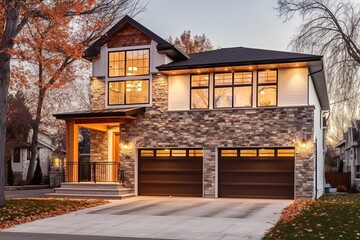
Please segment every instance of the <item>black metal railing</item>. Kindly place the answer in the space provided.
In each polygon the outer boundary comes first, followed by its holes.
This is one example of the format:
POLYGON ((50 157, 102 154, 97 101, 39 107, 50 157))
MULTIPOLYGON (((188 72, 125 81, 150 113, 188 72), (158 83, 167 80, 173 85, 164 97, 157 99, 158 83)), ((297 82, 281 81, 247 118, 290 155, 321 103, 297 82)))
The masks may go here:
POLYGON ((124 183, 124 171, 120 170, 119 163, 113 162, 89 162, 64 162, 64 181, 67 182, 95 182, 93 183, 100 182, 119 182, 124 183))

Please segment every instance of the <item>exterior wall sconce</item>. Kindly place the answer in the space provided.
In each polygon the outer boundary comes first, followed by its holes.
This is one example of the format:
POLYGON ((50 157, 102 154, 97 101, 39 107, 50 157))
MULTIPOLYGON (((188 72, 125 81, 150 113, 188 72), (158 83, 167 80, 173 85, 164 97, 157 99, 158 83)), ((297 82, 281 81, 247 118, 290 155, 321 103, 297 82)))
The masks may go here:
POLYGON ((303 130, 302 135, 303 135, 301 143, 301 148, 306 148, 307 146, 307 141, 306 140, 304 131, 303 130))
POLYGON ((123 146, 124 149, 128 149, 129 148, 129 144, 128 140, 125 140, 123 146))

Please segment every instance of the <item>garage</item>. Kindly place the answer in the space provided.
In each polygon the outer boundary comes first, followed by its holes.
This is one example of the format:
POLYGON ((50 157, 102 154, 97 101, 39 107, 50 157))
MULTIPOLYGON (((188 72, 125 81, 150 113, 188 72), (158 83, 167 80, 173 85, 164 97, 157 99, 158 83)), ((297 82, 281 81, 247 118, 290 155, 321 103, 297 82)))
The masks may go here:
POLYGON ((139 149, 138 158, 138 195, 149 196, 175 196, 198 197, 202 197, 203 167, 203 149, 139 149))
POLYGON ((218 197, 227 198, 263 198, 286 199, 294 199, 294 164, 295 152, 294 148, 236 148, 228 149, 219 149, 218 160, 218 197))

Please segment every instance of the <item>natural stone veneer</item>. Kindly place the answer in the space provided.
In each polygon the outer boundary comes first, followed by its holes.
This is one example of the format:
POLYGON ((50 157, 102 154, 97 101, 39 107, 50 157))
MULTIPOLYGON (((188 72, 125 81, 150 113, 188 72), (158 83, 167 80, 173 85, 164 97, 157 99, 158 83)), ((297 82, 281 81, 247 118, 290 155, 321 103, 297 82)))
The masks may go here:
POLYGON ((314 129, 314 106, 241 109, 189 111, 168 112, 168 84, 166 78, 154 76, 152 83, 153 94, 152 99, 153 106, 144 113, 126 125, 121 125, 121 142, 128 140, 132 147, 128 150, 122 149, 121 154, 121 168, 125 170, 126 183, 127 187, 135 187, 135 162, 137 148, 155 148, 172 147, 176 148, 197 147, 204 149, 204 197, 215 197, 215 185, 216 163, 215 159, 217 148, 226 147, 266 146, 283 147, 287 146, 296 147, 295 180, 295 198, 313 198, 314 174, 314 146, 312 141, 314 129), (298 145, 304 136, 309 140, 308 149, 301 149, 298 145))

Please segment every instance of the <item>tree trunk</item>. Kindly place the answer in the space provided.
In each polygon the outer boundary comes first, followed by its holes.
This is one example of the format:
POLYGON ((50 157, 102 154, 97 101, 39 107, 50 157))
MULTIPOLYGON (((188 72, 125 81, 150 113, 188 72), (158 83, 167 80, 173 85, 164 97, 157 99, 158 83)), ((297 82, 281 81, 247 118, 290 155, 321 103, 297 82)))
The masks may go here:
POLYGON ((5 152, 6 127, 7 104, 7 100, 9 84, 10 76, 10 57, 6 54, 0 52, 0 207, 4 205, 5 201, 4 190, 4 184, 5 178, 4 180, 5 152))
POLYGON ((26 180, 26 184, 31 184, 34 174, 36 159, 38 148, 38 140, 39 128, 41 120, 42 109, 45 96, 46 89, 43 87, 39 87, 39 92, 37 108, 35 120, 32 127, 33 131, 31 149, 31 156, 26 180))

